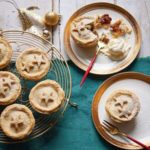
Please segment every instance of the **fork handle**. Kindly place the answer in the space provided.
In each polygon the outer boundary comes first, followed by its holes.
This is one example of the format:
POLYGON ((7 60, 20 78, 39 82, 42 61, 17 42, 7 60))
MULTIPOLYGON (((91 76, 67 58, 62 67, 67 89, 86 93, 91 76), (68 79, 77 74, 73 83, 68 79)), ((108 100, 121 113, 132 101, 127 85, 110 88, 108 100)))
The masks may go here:
POLYGON ((139 145, 143 147, 144 149, 149 150, 150 150, 150 148, 144 144, 138 141, 132 137, 128 135, 126 135, 127 138, 139 145))
POLYGON ((95 61, 97 57, 97 54, 99 53, 95 53, 95 54, 91 61, 90 62, 90 63, 82 79, 80 83, 80 88, 82 85, 85 81, 89 73, 92 68, 95 61))

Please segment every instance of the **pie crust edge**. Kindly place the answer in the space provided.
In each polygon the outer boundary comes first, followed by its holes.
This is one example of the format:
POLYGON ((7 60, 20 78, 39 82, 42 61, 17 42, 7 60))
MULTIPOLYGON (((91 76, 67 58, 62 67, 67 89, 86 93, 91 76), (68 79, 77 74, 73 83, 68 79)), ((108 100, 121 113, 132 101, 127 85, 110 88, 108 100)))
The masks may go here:
POLYGON ((128 90, 124 89, 118 89, 120 90, 116 90, 112 93, 110 95, 107 99, 105 106, 105 109, 109 117, 114 121, 118 123, 128 122, 135 118, 138 114, 140 110, 140 105, 141 107, 140 102, 138 96, 132 92, 128 90), (137 109, 136 113, 135 111, 134 114, 131 118, 127 120, 123 120, 115 116, 109 111, 109 106, 108 108, 107 102, 113 99, 113 98, 116 94, 120 94, 118 93, 122 93, 125 94, 123 93, 131 95, 133 98, 134 96, 134 101, 135 101, 137 105, 136 104, 137 109))
POLYGON ((38 48, 32 47, 33 48, 29 48, 25 50, 17 57, 16 62, 16 67, 19 74, 24 78, 28 80, 38 81, 39 80, 43 78, 48 72, 51 65, 50 65, 51 63, 45 51, 38 48), (40 52, 47 58, 48 62, 48 64, 46 60, 46 64, 47 64, 45 69, 41 72, 40 73, 36 73, 36 75, 29 75, 29 73, 25 73, 23 72, 21 67, 22 67, 20 64, 22 56, 27 53, 30 52, 38 52, 36 51, 40 52))
POLYGON ((4 101, 0 99, 0 105, 7 105, 12 103, 16 101, 19 96, 20 96, 22 88, 21 87, 20 79, 14 74, 10 72, 6 71, 0 71, 0 74, 7 74, 13 77, 14 78, 15 78, 16 83, 17 81, 18 86, 19 86, 17 91, 16 92, 13 96, 13 97, 10 98, 12 99, 8 99, 4 101))
POLYGON ((65 98, 65 94, 63 90, 59 84, 60 83, 55 82, 57 81, 51 80, 45 80, 43 81, 42 81, 36 84, 31 90, 29 96, 29 101, 31 105, 33 108, 34 109, 38 112, 42 114, 50 114, 57 111, 61 107, 63 103, 65 98), (49 110, 45 110, 40 107, 38 107, 38 104, 37 106, 33 99, 34 95, 33 94, 36 90, 37 87, 45 85, 45 84, 48 85, 46 84, 53 86, 57 89, 57 93, 59 96, 59 98, 61 102, 56 108, 48 111, 49 110))
POLYGON ((3 69, 4 68, 10 63, 13 52, 12 48, 8 41, 5 39, 4 38, 0 38, 0 43, 4 43, 4 44, 6 47, 8 51, 7 56, 6 58, 5 56, 5 60, 1 59, 3 60, 0 62, 0 69, 3 69))
POLYGON ((0 123, 2 131, 9 137, 13 139, 22 139, 29 135, 32 131, 35 125, 35 119, 31 111, 27 106, 20 104, 13 104, 8 106, 3 110, 3 112, 1 114, 0 119, 0 123), (27 113, 30 119, 30 127, 27 133, 23 133, 18 136, 17 133, 14 137, 14 135, 10 135, 12 134, 8 131, 9 130, 5 128, 5 124, 3 124, 3 121, 5 114, 9 112, 11 108, 12 109, 16 109, 15 108, 18 110, 22 110, 23 112, 27 113))

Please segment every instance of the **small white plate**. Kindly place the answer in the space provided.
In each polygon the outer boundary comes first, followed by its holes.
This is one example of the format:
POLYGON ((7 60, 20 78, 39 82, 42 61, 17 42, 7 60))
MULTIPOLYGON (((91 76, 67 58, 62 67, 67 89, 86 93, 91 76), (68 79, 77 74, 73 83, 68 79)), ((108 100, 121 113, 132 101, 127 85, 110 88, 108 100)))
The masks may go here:
POLYGON ((92 107, 92 111, 93 119, 95 126, 100 134, 102 135, 102 137, 110 143, 118 147, 128 149, 141 149, 141 147, 136 145, 136 144, 125 138, 123 138, 119 136, 114 136, 105 131, 101 126, 103 120, 107 120, 107 121, 111 122, 117 126, 124 132, 142 142, 145 144, 150 146, 150 121, 149 117, 150 111, 150 76, 147 76, 143 74, 132 72, 128 72, 124 73, 121 73, 112 77, 105 81, 102 85, 97 91, 94 97, 94 99, 92 107), (105 110, 105 104, 107 99, 112 92, 119 89, 125 89, 129 90, 133 92, 139 97, 141 105, 141 109, 139 113, 135 119, 134 120, 127 123, 119 124, 112 122, 107 115, 106 111, 105 110))

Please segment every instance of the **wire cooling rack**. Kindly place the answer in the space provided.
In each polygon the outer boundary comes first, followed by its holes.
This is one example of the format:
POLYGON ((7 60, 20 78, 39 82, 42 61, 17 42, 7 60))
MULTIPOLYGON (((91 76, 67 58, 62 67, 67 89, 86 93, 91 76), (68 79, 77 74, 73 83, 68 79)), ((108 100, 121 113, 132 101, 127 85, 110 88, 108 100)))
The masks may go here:
MULTIPOLYGON (((69 68, 66 61, 64 59, 60 52, 49 42, 40 37, 28 32, 19 31, 15 30, 11 30, 7 31, 1 31, 0 36, 1 36, 7 40, 12 45, 13 51, 12 61, 11 62, 7 68, 3 69, 11 72, 15 74, 20 78, 22 87, 22 92, 19 98, 17 99, 16 103, 24 104, 25 105, 31 109, 35 118, 36 122, 35 126, 32 132, 26 139, 22 140, 20 142, 29 140, 33 139, 40 136, 46 132, 54 126, 60 119, 63 115, 67 107, 71 93, 71 77, 69 68), (46 51, 51 61, 51 66, 48 73, 42 80, 49 79, 57 81, 61 86, 65 92, 65 101, 64 103, 58 111, 50 115, 42 115, 33 110, 28 100, 28 96, 31 89, 37 82, 33 81, 29 81, 24 79, 18 74, 16 70, 15 63, 16 59, 20 53, 24 50, 30 47, 36 47, 46 51)), ((12 143, 19 142, 19 141, 16 141, 9 138, 0 130, 0 142, 3 143, 12 143)), ((6 106, 1 108, 1 112, 2 111, 6 106)))

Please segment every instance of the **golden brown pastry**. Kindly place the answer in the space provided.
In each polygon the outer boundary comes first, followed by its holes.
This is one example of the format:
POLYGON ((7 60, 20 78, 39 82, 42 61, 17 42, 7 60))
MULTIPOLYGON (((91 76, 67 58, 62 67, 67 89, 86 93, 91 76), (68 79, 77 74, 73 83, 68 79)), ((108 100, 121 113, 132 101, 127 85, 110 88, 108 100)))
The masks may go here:
POLYGON ((9 137, 16 140, 18 139, 22 139, 26 137, 31 133, 33 129, 35 124, 35 120, 33 115, 30 109, 27 107, 23 105, 19 104, 14 104, 6 107, 1 114, 0 121, 2 131, 9 137))
POLYGON ((140 104, 139 99, 133 92, 126 90, 117 90, 111 94, 106 102, 105 108, 108 115, 113 121, 120 123, 126 122, 131 120, 136 117, 140 110, 140 104))
POLYGON ((82 16, 77 18, 72 22, 71 29, 71 35, 76 44, 80 46, 81 47, 87 48, 96 46, 98 41, 98 35, 96 31, 94 31, 94 19, 95 21, 94 17, 86 16, 82 16))
POLYGON ((8 41, 3 38, 0 38, 0 69, 1 69, 7 66, 11 60, 12 54, 12 50, 11 46, 8 42, 8 41))
POLYGON ((0 71, 0 105, 7 105, 14 102, 19 96, 21 92, 21 86, 20 81, 17 76, 16 76, 12 73, 5 71, 0 71))
POLYGON ((110 40, 109 36, 108 35, 103 33, 100 37, 100 39, 99 40, 105 44, 108 44, 110 40))
POLYGON ((112 19, 109 15, 110 14, 105 14, 101 16, 99 16, 97 17, 94 23, 94 27, 97 28, 103 28, 108 29, 110 26, 112 19))
POLYGON ((114 37, 118 37, 123 36, 128 33, 129 34, 133 31, 121 20, 117 20, 116 22, 111 25, 111 32, 114 37))
POLYGON ((63 102, 64 102, 65 96, 65 94, 63 90, 59 84, 55 81, 51 80, 40 81, 36 86, 35 85, 32 89, 29 96, 29 100, 31 105, 34 109, 40 113, 45 114, 50 114, 58 110, 63 102))
POLYGON ((16 67, 20 75, 26 79, 31 80, 32 80, 36 81, 41 79, 48 73, 50 66, 50 61, 46 52, 38 48, 31 48, 29 49, 28 49, 22 52, 18 57, 16 61, 16 67))

